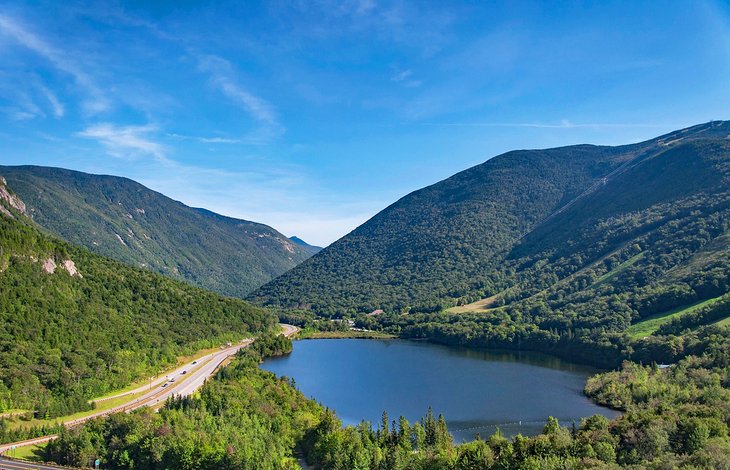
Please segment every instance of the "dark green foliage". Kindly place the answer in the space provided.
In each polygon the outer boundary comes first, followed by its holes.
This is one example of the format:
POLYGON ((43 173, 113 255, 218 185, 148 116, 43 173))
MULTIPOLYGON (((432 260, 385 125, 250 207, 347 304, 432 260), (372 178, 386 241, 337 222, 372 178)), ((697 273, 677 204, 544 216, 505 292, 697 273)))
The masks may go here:
POLYGON ((310 245, 300 238, 296 236, 289 237, 289 239, 296 244, 303 248, 311 255, 315 254, 322 250, 322 248, 318 246, 310 245))
MULTIPOLYGON (((507 153, 425 189, 410 194, 316 256, 255 292, 250 298, 264 304, 311 311, 324 317, 355 316, 357 326, 384 330, 409 338, 422 338, 465 346, 537 349, 612 368, 632 353, 626 331, 631 325, 653 315, 730 292, 730 156, 730 122, 716 122, 690 128, 640 144, 620 147, 577 146, 541 151, 523 151, 507 153), (443 313, 446 308, 490 297, 488 308, 443 313), (360 314, 383 308, 387 313, 371 319, 360 314)), ((722 303, 678 320, 660 332, 674 333, 718 320, 729 315, 722 303)))
POLYGON ((125 178, 93 175, 62 169, 30 166, 0 167, 0 174, 6 177, 9 186, 27 203, 29 215, 42 227, 68 241, 130 265, 149 269, 225 295, 243 297, 257 287, 288 270, 313 254, 312 248, 302 247, 266 225, 222 216, 206 210, 191 208, 125 178))
POLYGON ((557 419, 549 417, 541 435, 529 438, 520 435, 508 440, 498 432, 485 441, 480 440, 456 446, 452 444, 442 420, 436 420, 430 411, 422 421, 411 426, 403 419, 389 427, 387 414, 376 432, 368 426, 340 429, 335 417, 322 421, 314 433, 317 437, 309 455, 311 460, 323 469, 498 469, 635 468, 698 468, 707 469, 730 468, 730 440, 727 435, 730 415, 730 329, 703 329, 695 338, 694 353, 670 368, 661 369, 627 362, 620 371, 601 374, 589 380, 585 391, 598 401, 625 409, 626 413, 611 421, 600 415, 589 417, 573 428, 561 426, 557 419), (403 439, 404 434, 410 434, 410 439, 403 439))
POLYGON ((698 355, 691 355, 668 367, 647 366, 626 362, 619 371, 600 374, 588 380, 585 391, 593 400, 628 411, 621 418, 611 423, 609 430, 617 443, 616 454, 617 462, 625 464, 639 464, 647 460, 672 461, 667 457, 675 453, 689 463, 705 468, 726 468, 730 463, 728 428, 730 419, 730 329, 706 328, 687 340, 698 355))
POLYGON ((52 417, 90 408, 89 399, 122 387, 135 380, 175 364, 177 356, 271 328, 276 323, 272 315, 239 299, 225 298, 145 270, 135 269, 58 240, 38 231, 30 221, 16 213, 14 218, 0 214, 0 365, 0 410, 16 408, 35 410, 39 417, 52 417), (67 259, 73 261, 80 274, 72 276, 60 264, 67 259), (59 265, 51 275, 41 268, 47 259, 59 265))
POLYGON ((258 365, 262 357, 256 350, 291 350, 291 342, 283 337, 267 337, 256 340, 255 347, 243 350, 232 364, 223 369, 203 387, 199 397, 171 400, 157 413, 148 409, 140 410, 128 415, 123 413, 91 422, 78 429, 62 432, 60 437, 46 447, 46 458, 68 465, 88 466, 93 459, 102 458, 103 468, 116 469, 254 469, 298 469, 292 456, 295 445, 303 439, 304 433, 318 425, 322 408, 291 387, 287 379, 277 379, 273 374, 259 370, 258 365))
POLYGON ((273 333, 266 333, 259 336, 253 344, 248 349, 252 350, 261 357, 272 357, 285 355, 292 352, 292 344, 291 340, 284 336, 273 333))
POLYGON ((656 333, 658 335, 679 335, 687 330, 695 328, 698 326, 709 324, 725 318, 730 317, 730 294, 726 294, 715 302, 698 309, 692 312, 680 316, 661 326, 656 333))
POLYGON ((627 413, 611 421, 598 414, 570 427, 563 426, 554 418, 549 416, 541 435, 529 438, 519 435, 508 440, 499 431, 487 439, 454 445, 443 417, 436 418, 430 408, 423 419, 412 424, 403 418, 391 421, 385 412, 376 430, 368 423, 344 428, 333 411, 323 409, 297 392, 289 382, 257 369, 261 351, 289 350, 289 340, 266 335, 242 352, 232 365, 221 370, 202 390, 200 397, 169 401, 158 415, 145 410, 90 423, 79 429, 62 432, 60 438, 47 447, 47 457, 61 463, 87 465, 93 458, 101 458, 105 468, 122 469, 295 468, 292 456, 296 447, 303 450, 310 465, 320 470, 425 470, 429 469, 478 470, 597 468, 651 468, 718 469, 730 466, 730 440, 727 433, 730 420, 730 333, 727 329, 709 328, 696 335, 694 353, 668 369, 626 363, 620 371, 601 374, 589 380, 585 390, 597 400, 625 409, 627 413))

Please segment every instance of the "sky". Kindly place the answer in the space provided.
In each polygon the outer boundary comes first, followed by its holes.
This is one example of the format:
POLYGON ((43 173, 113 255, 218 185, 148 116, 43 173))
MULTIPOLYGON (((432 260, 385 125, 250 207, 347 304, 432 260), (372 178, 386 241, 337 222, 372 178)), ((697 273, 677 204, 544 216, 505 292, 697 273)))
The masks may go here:
POLYGON ((550 147, 580 143, 619 144, 641 141, 676 129, 716 119, 730 119, 730 3, 721 1, 599 1, 591 2, 347 0, 196 2, 183 0, 146 2, 0 1, 0 165, 36 164, 127 177, 189 205, 267 224, 289 236, 296 235, 313 244, 328 245, 404 195, 512 149, 550 147))

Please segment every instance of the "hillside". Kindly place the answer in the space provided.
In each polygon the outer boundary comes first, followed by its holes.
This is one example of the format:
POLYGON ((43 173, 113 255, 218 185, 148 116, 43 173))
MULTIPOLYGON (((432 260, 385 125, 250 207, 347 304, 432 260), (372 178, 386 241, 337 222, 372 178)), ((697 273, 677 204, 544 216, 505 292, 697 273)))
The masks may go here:
POLYGON ((306 250, 312 255, 313 255, 321 251, 324 248, 317 246, 311 245, 306 242, 297 236, 293 236, 288 238, 296 244, 302 247, 306 250))
POLYGON ((605 335, 618 334, 645 317, 729 292, 728 223, 730 196, 730 122, 714 122, 682 130, 643 143, 616 147, 581 146, 509 152, 402 198, 348 235, 309 260, 255 292, 250 298, 263 304, 310 311, 325 316, 386 310, 380 324, 406 336, 425 337, 450 342, 498 346, 526 345, 545 350, 580 337, 613 344, 605 335), (428 315, 458 305, 466 305, 447 314, 428 315), (387 313, 405 313, 409 316, 388 318, 387 313))
POLYGON ((27 205, 29 216, 43 228, 71 243, 86 247, 96 253, 116 259, 130 265, 149 269, 225 295, 242 297, 264 283, 290 269, 310 256, 312 251, 299 245, 266 225, 227 217, 202 209, 191 208, 125 178, 95 175, 55 168, 28 166, 0 166, 0 172, 27 205))
POLYGON ((27 208, 2 179, 0 183, 0 365, 0 412, 10 409, 37 410, 41 416, 58 416, 90 407, 86 400, 127 385, 134 380, 157 373, 160 369, 176 363, 177 356, 268 329, 276 323, 273 316, 241 300, 223 297, 149 271, 130 267, 42 233, 23 213, 27 208))

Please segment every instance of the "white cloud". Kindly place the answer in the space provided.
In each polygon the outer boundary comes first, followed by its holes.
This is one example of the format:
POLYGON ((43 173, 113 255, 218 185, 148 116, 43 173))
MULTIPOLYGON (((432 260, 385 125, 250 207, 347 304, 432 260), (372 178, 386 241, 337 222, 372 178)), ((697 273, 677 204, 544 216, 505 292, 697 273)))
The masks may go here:
POLYGON ((200 137, 199 140, 204 143, 210 143, 233 144, 238 144, 244 142, 240 139, 227 138, 219 137, 200 137))
POLYGON ((175 139, 184 140, 190 140, 199 142, 203 143, 222 144, 238 144, 247 143, 247 141, 243 139, 217 136, 196 136, 184 135, 173 133, 168 133, 167 136, 175 139))
POLYGON ((391 77, 391 81, 398 82, 405 80, 411 76, 412 76, 412 72, 409 68, 408 70, 404 70, 396 73, 391 77))
POLYGON ((13 107, 4 107, 6 108, 1 108, 3 112, 7 114, 12 120, 17 121, 24 121, 33 119, 37 117, 37 115, 31 112, 21 109, 13 107))
POLYGON ((573 123, 567 120, 562 120, 558 123, 535 123, 527 122, 523 123, 519 122, 506 123, 492 122, 446 122, 442 123, 434 122, 423 122, 419 125, 430 126, 457 127, 504 127, 527 128, 564 129, 591 128, 591 129, 630 128, 677 128, 683 126, 680 124, 653 124, 631 123, 573 123))
POLYGON ((64 107, 54 93, 44 85, 40 84, 39 87, 41 91, 47 99, 52 109, 53 113, 56 118, 60 118, 64 116, 65 112, 64 107))
POLYGON ((226 60, 216 56, 209 55, 199 59, 199 69, 209 74, 211 82, 216 88, 233 101, 233 103, 241 107, 245 110, 256 120, 269 126, 281 129, 276 113, 272 105, 265 100, 257 96, 235 81, 231 64, 226 60))
POLYGON ((419 87, 422 83, 418 80, 412 79, 413 73, 411 69, 407 69, 400 71, 396 72, 391 78, 392 82, 398 83, 404 86, 411 88, 419 87))
POLYGON ((106 147, 107 151, 114 156, 124 158, 136 158, 140 156, 151 156, 161 162, 169 162, 166 156, 165 148, 160 144, 148 138, 147 135, 157 129, 153 126, 118 126, 108 123, 101 123, 89 127, 76 135, 96 140, 106 147))
POLYGON ((305 169, 295 165, 261 165, 255 160, 248 161, 246 167, 233 171, 209 168, 172 161, 161 164, 154 159, 130 166, 117 161, 115 172, 106 161, 103 167, 85 169, 91 171, 124 175, 189 206, 205 208, 224 215, 269 225, 287 236, 297 235, 306 241, 320 246, 329 244, 352 230, 387 205, 388 201, 381 201, 377 197, 354 200, 348 200, 340 194, 335 194, 307 175, 305 169))
POLYGON ((0 33, 9 37, 22 46, 33 51, 43 57, 58 69, 73 77, 77 85, 81 87, 88 96, 84 104, 84 108, 88 113, 93 114, 108 110, 111 105, 109 99, 101 92, 92 79, 71 57, 50 45, 47 41, 30 31, 18 21, 6 15, 0 14, 0 33))

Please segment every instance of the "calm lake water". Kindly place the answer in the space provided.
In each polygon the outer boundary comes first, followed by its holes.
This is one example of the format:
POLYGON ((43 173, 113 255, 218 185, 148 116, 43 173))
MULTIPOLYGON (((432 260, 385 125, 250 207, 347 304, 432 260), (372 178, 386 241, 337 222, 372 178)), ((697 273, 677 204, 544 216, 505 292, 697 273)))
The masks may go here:
POLYGON ((472 440, 478 432, 484 437, 490 436, 498 425, 505 435, 533 435, 540 432, 548 416, 554 416, 566 425, 580 422, 580 418, 596 414, 614 417, 619 413, 591 403, 581 392, 587 377, 597 370, 538 353, 477 351, 402 340, 323 339, 295 341, 292 355, 266 360, 261 367, 278 375, 294 378, 297 386, 304 394, 335 410, 345 424, 357 424, 364 419, 379 424, 383 410, 387 410, 391 421, 402 415, 412 422, 425 415, 428 407, 432 406, 435 414, 443 414, 456 441, 472 440))

